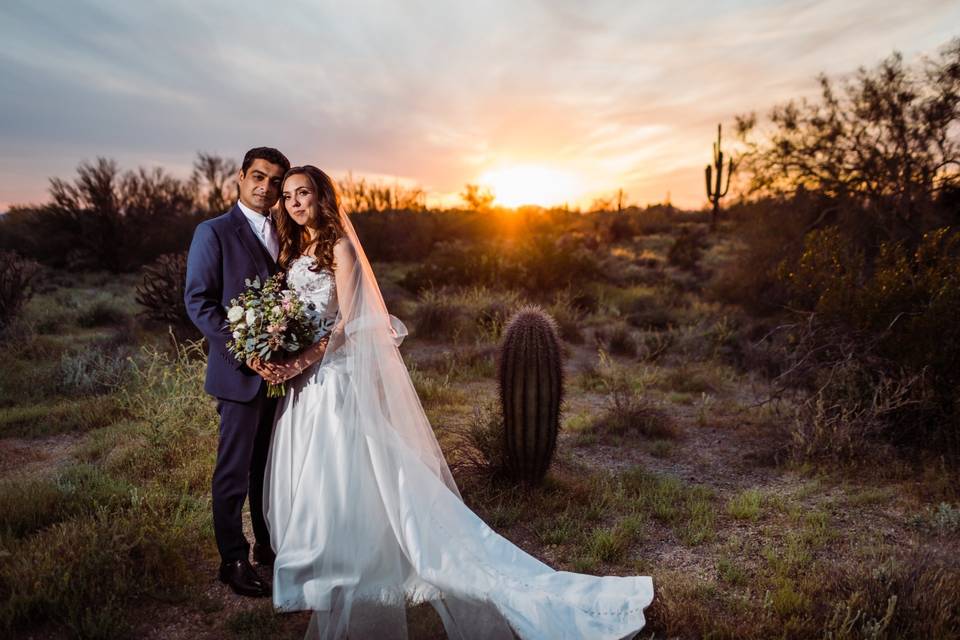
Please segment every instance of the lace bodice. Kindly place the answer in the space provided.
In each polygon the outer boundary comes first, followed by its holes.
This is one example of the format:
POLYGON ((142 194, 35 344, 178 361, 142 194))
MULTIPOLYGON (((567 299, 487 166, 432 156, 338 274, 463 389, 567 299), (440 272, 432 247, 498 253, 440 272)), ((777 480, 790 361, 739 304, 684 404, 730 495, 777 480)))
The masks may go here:
POLYGON ((329 269, 324 269, 318 272, 311 271, 309 267, 315 262, 315 257, 303 255, 297 258, 291 263, 287 276, 287 285, 303 300, 314 305, 319 318, 323 320, 335 320, 339 308, 336 293, 334 274, 329 269))

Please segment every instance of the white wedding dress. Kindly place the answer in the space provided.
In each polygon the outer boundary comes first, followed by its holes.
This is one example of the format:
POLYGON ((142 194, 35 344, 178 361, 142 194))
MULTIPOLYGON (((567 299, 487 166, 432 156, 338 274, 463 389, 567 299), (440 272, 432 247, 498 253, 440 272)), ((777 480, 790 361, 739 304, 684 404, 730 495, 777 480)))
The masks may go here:
MULTIPOLYGON (((653 600, 651 577, 597 577, 553 570, 490 529, 462 501, 441 457, 397 426, 411 415, 427 424, 396 348, 406 329, 391 315, 393 344, 379 346, 382 388, 364 378, 373 365, 362 363, 349 347, 351 328, 338 349, 333 337, 324 359, 290 382, 278 408, 266 472, 265 513, 276 557, 273 579, 273 603, 278 610, 314 610, 308 637, 335 638, 407 638, 405 606, 429 601, 439 613, 449 638, 508 638, 540 639, 581 638, 630 638, 646 624, 643 611, 653 600), (388 395, 409 389, 413 397, 398 405, 388 395)), ((301 256, 290 267, 287 284, 326 318, 343 320, 335 278, 330 271, 311 272, 312 257, 301 256)), ((366 268, 367 287, 377 287, 361 250, 356 268, 358 283, 366 268)), ((378 292, 367 290, 368 306, 386 311, 378 292)), ((435 445, 432 434, 418 436, 435 445)))

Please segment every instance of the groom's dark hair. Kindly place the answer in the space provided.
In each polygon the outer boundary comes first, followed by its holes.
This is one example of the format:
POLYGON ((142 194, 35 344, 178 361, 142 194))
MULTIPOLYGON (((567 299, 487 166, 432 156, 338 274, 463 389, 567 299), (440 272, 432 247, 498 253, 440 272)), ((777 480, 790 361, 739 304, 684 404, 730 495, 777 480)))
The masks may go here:
POLYGON ((290 169, 290 163, 286 156, 276 149, 269 147, 257 147, 247 151, 242 162, 241 171, 245 174, 247 170, 255 159, 262 159, 279 166, 286 172, 290 169))

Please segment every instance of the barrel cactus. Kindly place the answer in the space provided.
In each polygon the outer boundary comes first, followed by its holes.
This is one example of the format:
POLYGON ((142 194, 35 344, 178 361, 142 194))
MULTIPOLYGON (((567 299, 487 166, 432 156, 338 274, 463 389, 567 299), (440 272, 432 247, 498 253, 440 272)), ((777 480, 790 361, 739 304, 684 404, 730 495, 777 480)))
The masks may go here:
POLYGON ((557 439, 563 390, 562 352, 554 320, 539 307, 527 306, 518 311, 508 323, 505 329, 499 355, 500 398, 502 403, 504 426, 504 466, 507 473, 528 482, 537 482, 543 478, 551 462, 557 439))

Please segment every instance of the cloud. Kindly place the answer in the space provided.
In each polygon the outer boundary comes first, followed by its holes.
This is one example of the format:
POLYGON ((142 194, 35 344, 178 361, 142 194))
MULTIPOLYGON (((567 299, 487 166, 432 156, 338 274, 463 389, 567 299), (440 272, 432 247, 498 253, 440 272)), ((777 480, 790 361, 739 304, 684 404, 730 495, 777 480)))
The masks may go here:
POLYGON ((7 0, 0 11, 0 79, 7 91, 0 100, 0 166, 28 167, 2 178, 0 202, 39 200, 48 175, 69 175, 78 161, 98 155, 112 156, 129 166, 159 162, 186 172, 198 149, 238 157, 250 146, 269 144, 280 147, 296 162, 312 162, 334 171, 379 174, 414 180, 437 192, 455 192, 493 166, 511 162, 542 165, 577 173, 598 192, 624 186, 636 200, 658 200, 669 190, 677 204, 697 207, 703 200, 699 175, 708 158, 716 123, 814 90, 817 72, 849 73, 862 64, 872 65, 898 47, 909 56, 934 50, 951 36, 949 25, 960 24, 960 7, 951 2, 925 0, 909 4, 860 0, 657 4, 615 1, 589 3, 551 0, 488 3, 364 0, 349 4, 299 0, 277 5, 234 1, 139 3, 87 0, 36 3, 7 0))

